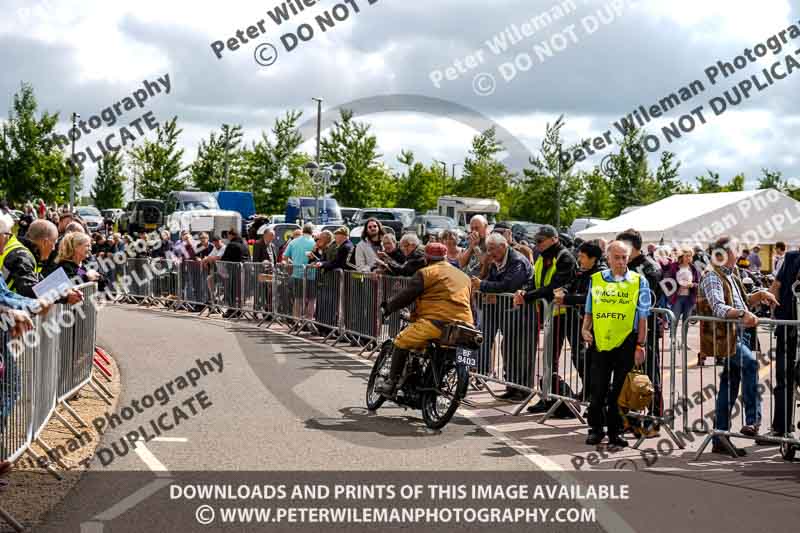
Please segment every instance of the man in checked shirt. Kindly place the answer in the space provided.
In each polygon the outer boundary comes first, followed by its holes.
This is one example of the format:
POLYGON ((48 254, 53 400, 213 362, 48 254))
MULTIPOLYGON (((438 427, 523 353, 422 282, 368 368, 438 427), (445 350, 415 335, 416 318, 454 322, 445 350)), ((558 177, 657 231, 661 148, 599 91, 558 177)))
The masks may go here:
MULTIPOLYGON (((746 424, 739 430, 742 434, 753 437, 758 434, 761 418, 761 399, 758 393, 758 363, 752 351, 752 335, 757 334, 758 317, 747 309, 766 302, 774 306, 779 304, 774 295, 766 291, 761 291, 748 295, 734 268, 740 252, 738 243, 728 236, 722 236, 712 245, 712 260, 701 281, 698 297, 698 314, 720 318, 737 319, 738 323, 710 322, 701 332, 701 351, 726 359, 720 378, 715 413, 715 429, 726 431, 730 429, 731 410, 738 395, 739 385, 741 381, 746 424)), ((718 436, 713 439, 713 453, 747 455, 744 449, 734 447, 727 437, 718 436)))

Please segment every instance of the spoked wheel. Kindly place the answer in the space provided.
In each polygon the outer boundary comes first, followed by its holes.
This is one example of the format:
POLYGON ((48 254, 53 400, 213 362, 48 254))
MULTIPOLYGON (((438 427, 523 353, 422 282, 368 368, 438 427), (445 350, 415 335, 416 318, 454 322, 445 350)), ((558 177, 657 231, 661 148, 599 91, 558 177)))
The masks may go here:
POLYGON ((794 461, 797 448, 794 444, 782 442, 780 448, 781 454, 784 460, 789 461, 794 461))
POLYGON ((382 347, 376 359, 369 377, 366 393, 366 402, 368 410, 373 411, 377 410, 385 401, 387 398, 375 390, 388 378, 390 373, 392 345, 391 341, 387 341, 382 347))
POLYGON ((448 363, 445 368, 440 392, 427 392, 422 399, 422 413, 425 424, 432 429, 440 429, 446 425, 454 415, 466 393, 469 381, 469 374, 466 366, 448 363))

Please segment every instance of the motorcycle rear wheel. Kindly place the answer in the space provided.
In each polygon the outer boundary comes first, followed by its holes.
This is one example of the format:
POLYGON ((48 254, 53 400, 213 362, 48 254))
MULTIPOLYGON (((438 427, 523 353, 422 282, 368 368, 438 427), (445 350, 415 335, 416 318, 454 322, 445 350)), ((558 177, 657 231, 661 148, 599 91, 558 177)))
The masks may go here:
POLYGON ((466 366, 450 364, 446 365, 442 381, 441 392, 426 392, 422 399, 422 411, 423 419, 427 427, 438 430, 445 426, 452 418, 466 394, 469 380, 469 374, 466 366))

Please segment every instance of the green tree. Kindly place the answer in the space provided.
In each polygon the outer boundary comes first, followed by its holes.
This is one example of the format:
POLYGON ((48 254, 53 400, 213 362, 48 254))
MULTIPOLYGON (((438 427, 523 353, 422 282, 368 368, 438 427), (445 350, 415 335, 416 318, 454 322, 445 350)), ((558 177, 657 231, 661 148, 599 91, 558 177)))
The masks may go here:
POLYGON ((722 186, 720 182, 721 177, 719 173, 714 172, 710 170, 707 170, 708 176, 701 175, 695 178, 698 183, 697 189, 697 193, 714 193, 722 191, 722 186))
POLYGON ((581 199, 581 206, 580 211, 582 216, 588 217, 605 219, 611 217, 612 207, 612 201, 609 186, 608 179, 597 167, 590 173, 584 173, 581 180, 584 185, 583 195, 581 199))
MULTIPOLYGON (((43 198, 47 203, 55 201, 61 203, 68 201, 70 176, 73 170, 63 151, 51 141, 58 118, 58 114, 51 114, 45 111, 37 118, 38 105, 31 84, 22 83, 20 91, 14 95, 8 122, 3 125, 0 141, 0 186, 10 202, 19 203, 36 198, 43 198)), ((75 195, 78 199, 82 188, 81 171, 76 172, 75 195)))
POLYGON ((211 133, 208 140, 201 140, 198 147, 196 160, 189 167, 190 178, 195 187, 204 191, 213 192, 228 189, 242 189, 245 158, 243 151, 240 147, 243 135, 241 125, 233 125, 223 124, 218 136, 216 132, 211 133))
MULTIPOLYGON (((650 173, 647 157, 642 142, 646 132, 642 130, 631 128, 626 133, 624 138, 618 142, 620 149, 619 153, 610 155, 611 165, 609 184, 612 201, 611 216, 618 216, 626 207, 647 205, 659 199, 660 187, 656 178, 650 173)), ((664 171, 665 188, 671 188, 671 157, 667 156, 664 171)), ((665 160, 662 155, 662 165, 665 160)))
POLYGON ((144 197, 164 200, 170 192, 186 188, 186 182, 183 173, 185 169, 181 162, 184 150, 177 148, 178 139, 183 130, 177 128, 177 117, 173 118, 156 129, 157 137, 154 142, 145 139, 143 145, 135 147, 131 150, 132 165, 138 175, 138 185, 140 196, 144 197))
POLYGON ((100 161, 95 182, 92 188, 91 199, 95 206, 100 209, 121 208, 124 200, 124 189, 126 178, 123 172, 123 163, 121 154, 117 151, 108 154, 100 161))
POLYGON ((681 194, 687 191, 686 187, 679 178, 680 162, 675 162, 675 154, 671 152, 666 151, 661 154, 659 166, 656 171, 655 178, 657 189, 657 199, 662 199, 667 198, 676 194, 681 194))
POLYGON ((734 176, 728 184, 722 187, 722 192, 734 192, 743 191, 745 183, 745 178, 744 174, 738 174, 734 176))
POLYGON ((371 125, 353 120, 353 111, 342 109, 340 113, 340 119, 335 122, 328 135, 321 140, 321 163, 325 165, 341 162, 346 165, 347 171, 334 188, 334 194, 340 205, 351 207, 371 207, 372 203, 383 197, 385 193, 381 189, 392 185, 392 176, 382 166, 379 161, 381 155, 377 150, 377 137, 370 132, 371 125))
POLYGON ((536 222, 557 225, 570 224, 579 212, 578 200, 581 194, 582 186, 579 176, 574 172, 574 160, 565 165, 561 154, 574 152, 574 145, 565 149, 561 131, 565 123, 562 115, 554 124, 547 123, 544 137, 537 156, 530 159, 531 167, 524 169, 521 181, 509 193, 512 197, 510 214, 512 218, 519 218, 536 222))
POLYGON ((782 192, 788 190, 789 186, 788 182, 784 180, 781 172, 777 171, 772 171, 766 168, 762 168, 762 176, 759 180, 757 188, 760 189, 775 189, 782 192))
POLYGON ((438 199, 442 189, 442 169, 440 165, 434 164, 428 167, 416 161, 413 152, 403 150, 397 161, 406 167, 406 172, 398 177, 398 194, 395 202, 398 207, 411 208, 423 213, 436 207, 438 199))
POLYGON ((284 213, 288 198, 293 195, 304 196, 313 194, 313 187, 303 167, 311 158, 297 150, 303 141, 302 136, 298 130, 298 122, 302 115, 301 111, 288 111, 281 117, 275 119, 270 135, 262 131, 261 139, 244 152, 244 177, 242 181, 243 189, 253 192, 257 211, 264 214, 284 213))
MULTIPOLYGON (((462 179, 455 184, 454 191, 457 195, 482 198, 503 198, 510 184, 518 177, 512 172, 496 157, 505 150, 503 145, 496 137, 496 127, 492 127, 473 138, 472 145, 469 155, 465 158, 462 179)), ((507 213, 510 209, 506 206, 501 206, 507 213)))

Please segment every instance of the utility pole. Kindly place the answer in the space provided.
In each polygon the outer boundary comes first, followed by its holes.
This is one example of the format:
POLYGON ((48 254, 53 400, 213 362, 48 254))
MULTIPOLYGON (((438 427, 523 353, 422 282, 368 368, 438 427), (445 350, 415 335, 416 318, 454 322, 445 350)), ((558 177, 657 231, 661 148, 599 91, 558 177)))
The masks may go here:
POLYGON ((72 117, 72 127, 71 134, 72 146, 71 150, 72 156, 72 172, 70 178, 70 195, 69 208, 71 212, 74 208, 74 198, 77 166, 75 159, 75 142, 77 130, 76 121, 81 116, 77 113, 73 112, 72 117))
MULTIPOLYGON (((316 149, 316 156, 315 160, 318 168, 320 165, 320 156, 321 134, 321 119, 323 99, 315 97, 311 99, 317 103, 317 126, 316 149)), ((317 224, 321 224, 320 215, 320 208, 319 187, 317 191, 316 214, 317 224)), ((325 202, 325 198, 323 197, 321 202, 325 202)))
POLYGON ((224 154, 224 168, 223 172, 224 176, 224 190, 228 190, 229 161, 228 162, 229 141, 229 134, 226 132, 224 132, 225 137, 224 154))
POLYGON ((556 230, 560 232, 560 188, 562 176, 561 159, 561 146, 559 143, 558 148, 558 162, 556 184, 556 230))

